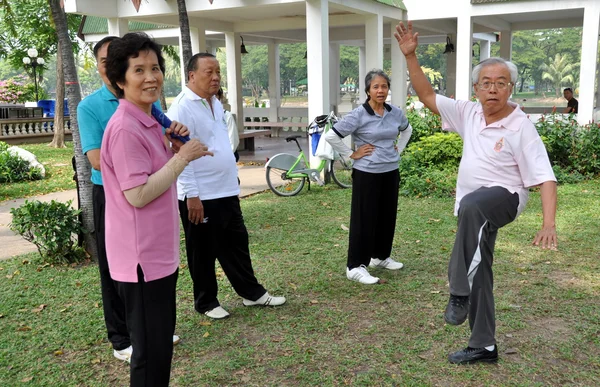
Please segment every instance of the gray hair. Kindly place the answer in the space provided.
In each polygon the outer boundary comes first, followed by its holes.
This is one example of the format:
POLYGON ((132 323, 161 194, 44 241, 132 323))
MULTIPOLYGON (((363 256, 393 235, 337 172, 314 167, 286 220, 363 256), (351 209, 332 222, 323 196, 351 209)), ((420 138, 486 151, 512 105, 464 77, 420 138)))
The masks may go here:
POLYGON ((472 80, 473 84, 479 83, 479 76, 481 71, 484 67, 492 65, 501 64, 505 65, 510 72, 511 82, 514 86, 516 84, 518 77, 518 70, 515 64, 502 58, 498 57, 491 57, 482 61, 473 68, 472 73, 472 80))
POLYGON ((372 81, 374 77, 379 76, 383 77, 387 82, 388 86, 388 88, 391 88, 391 82, 390 78, 383 70, 379 69, 373 69, 366 74, 365 79, 365 92, 367 95, 367 102, 370 98, 368 91, 369 92, 372 81))

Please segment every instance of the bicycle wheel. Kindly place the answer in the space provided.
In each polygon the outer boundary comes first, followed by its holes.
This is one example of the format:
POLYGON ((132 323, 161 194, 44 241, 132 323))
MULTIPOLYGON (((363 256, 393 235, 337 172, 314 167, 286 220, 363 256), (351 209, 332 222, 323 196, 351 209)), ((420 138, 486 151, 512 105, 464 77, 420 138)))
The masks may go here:
POLYGON ((285 170, 268 166, 266 169, 266 179, 269 187, 276 195, 288 197, 298 194, 304 186, 305 182, 305 178, 290 178, 285 176, 287 171, 285 170))
POLYGON ((344 158, 339 157, 331 162, 330 173, 331 171, 331 176, 335 183, 339 185, 342 188, 352 188, 352 166, 350 162, 343 159, 344 158))

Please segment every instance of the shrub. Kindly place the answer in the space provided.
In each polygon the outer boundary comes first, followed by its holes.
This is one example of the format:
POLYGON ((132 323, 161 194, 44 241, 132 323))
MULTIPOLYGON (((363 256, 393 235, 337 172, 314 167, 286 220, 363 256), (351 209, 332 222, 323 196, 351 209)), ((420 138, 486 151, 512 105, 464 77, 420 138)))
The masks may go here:
POLYGON ((22 159, 16 155, 14 155, 8 151, 8 146, 5 142, 0 142, 0 183, 10 183, 27 180, 38 180, 42 178, 41 171, 37 168, 31 167, 28 161, 22 159))
POLYGON ((441 119, 439 115, 433 113, 431 110, 424 106, 420 109, 416 109, 412 104, 412 98, 407 99, 407 106, 406 115, 413 129, 413 130, 409 144, 415 142, 425 137, 441 132, 441 119))
POLYGON ((68 263, 79 262, 85 257, 85 253, 76 243, 74 236, 84 231, 78 219, 80 211, 70 208, 71 201, 65 203, 54 201, 48 202, 42 202, 37 201, 27 201, 20 207, 11 209, 12 221, 9 226, 12 231, 18 233, 25 239, 35 244, 43 260, 48 263, 68 263))
POLYGON ((587 179, 586 176, 576 171, 568 171, 561 167, 556 164, 553 168, 554 173, 558 183, 561 184, 575 184, 583 181, 587 179))
POLYGON ((431 136, 425 137, 408 146, 404 152, 399 165, 401 180, 400 194, 420 197, 424 196, 445 197, 452 196, 455 190, 457 173, 462 153, 462 140, 456 133, 437 133, 431 136))
POLYGON ((572 115, 566 117, 560 114, 553 114, 542 116, 536 124, 536 128, 541 137, 548 152, 549 157, 553 165, 560 167, 560 174, 566 177, 564 174, 577 173, 585 178, 592 178, 600 173, 600 126, 596 123, 592 123, 582 127, 577 124, 572 115))

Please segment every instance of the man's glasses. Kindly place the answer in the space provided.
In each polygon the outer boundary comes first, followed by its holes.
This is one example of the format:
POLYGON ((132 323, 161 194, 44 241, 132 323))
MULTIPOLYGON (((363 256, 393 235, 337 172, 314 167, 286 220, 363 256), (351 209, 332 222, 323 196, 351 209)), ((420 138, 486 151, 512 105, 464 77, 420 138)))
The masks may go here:
POLYGON ((509 82, 506 82, 502 81, 492 82, 486 81, 482 83, 479 83, 478 85, 480 89, 485 91, 490 90, 493 85, 495 85, 497 90, 503 90, 505 89, 513 83, 509 82))

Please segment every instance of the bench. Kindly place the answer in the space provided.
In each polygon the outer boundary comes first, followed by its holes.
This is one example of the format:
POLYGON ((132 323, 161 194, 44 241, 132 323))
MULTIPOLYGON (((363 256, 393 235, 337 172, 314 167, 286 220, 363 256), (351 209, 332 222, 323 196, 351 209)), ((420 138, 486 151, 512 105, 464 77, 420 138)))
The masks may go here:
POLYGON ((271 133, 273 137, 279 137, 279 131, 283 128, 287 127, 305 129, 308 125, 307 123, 297 122, 244 122, 244 128, 258 128, 267 127, 271 128, 271 133))
POLYGON ((271 130, 245 130, 239 133, 240 145, 237 150, 244 150, 255 151, 255 137, 262 136, 271 136, 271 130))

